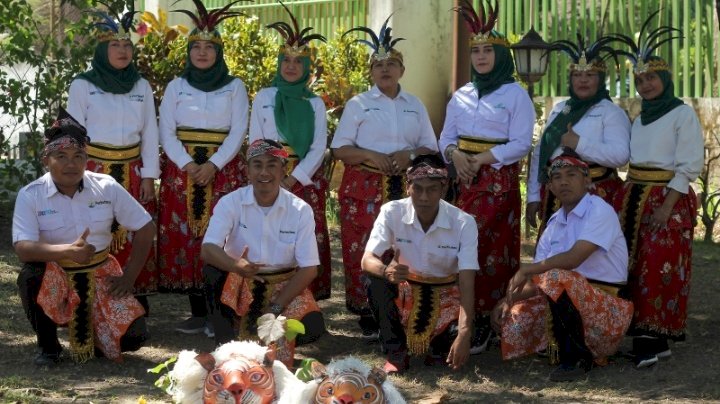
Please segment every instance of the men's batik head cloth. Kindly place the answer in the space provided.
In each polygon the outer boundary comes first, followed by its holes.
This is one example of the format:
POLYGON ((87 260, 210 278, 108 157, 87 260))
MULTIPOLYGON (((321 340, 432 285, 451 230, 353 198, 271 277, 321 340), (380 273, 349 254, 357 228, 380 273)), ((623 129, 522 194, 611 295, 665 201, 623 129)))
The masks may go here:
POLYGON ((583 72, 594 71, 600 73, 605 73, 607 69, 605 62, 607 58, 611 57, 615 58, 617 65, 617 59, 616 50, 608 45, 616 39, 610 36, 601 36, 594 42, 586 44, 585 40, 581 34, 577 32, 577 43, 567 40, 560 40, 550 43, 549 47, 547 52, 558 51, 567 55, 573 62, 570 66, 570 71, 576 71, 583 72))
POLYGON ((556 157, 551 160, 550 165, 548 169, 548 175, 551 177, 554 172, 562 168, 570 167, 574 167, 579 168, 583 175, 587 176, 589 172, 589 168, 588 164, 581 159, 575 152, 567 152, 567 151, 556 157))
POLYGON ((465 21, 467 27, 471 34, 470 43, 470 47, 482 44, 489 44, 498 45, 509 48, 510 44, 504 35, 494 30, 494 27, 498 19, 499 7, 497 0, 494 7, 488 2, 488 10, 487 14, 482 0, 480 2, 477 13, 469 0, 463 0, 459 6, 453 8, 453 10, 459 13, 465 21))
POLYGON ((411 165, 406 171, 407 182, 411 182, 425 178, 434 179, 439 179, 445 182, 448 180, 448 170, 443 160, 436 154, 428 154, 426 155, 420 155, 414 159, 411 165))
POLYGON ((379 33, 375 33, 372 29, 364 26, 358 26, 347 31, 342 35, 344 36, 351 32, 355 31, 364 32, 370 36, 370 41, 363 39, 356 39, 355 42, 362 43, 370 47, 373 51, 369 62, 371 66, 376 62, 391 59, 397 59, 402 65, 403 61, 403 54, 393 47, 398 42, 406 38, 397 38, 393 39, 391 34, 392 28, 387 26, 392 13, 385 21, 380 29, 379 33))
POLYGON ((102 20, 93 24, 97 30, 95 35, 99 42, 103 42, 115 40, 131 40, 131 31, 135 31, 134 22, 134 15, 139 12, 134 10, 134 1, 127 2, 128 11, 121 16, 107 3, 98 0, 97 2, 108 8, 107 12, 95 9, 89 11, 102 20))
POLYGON ((43 151, 43 156, 47 156, 54 151, 71 148, 85 149, 86 145, 90 140, 84 127, 71 116, 64 108, 60 107, 57 118, 50 127, 45 130, 44 134, 44 138, 45 145, 43 151))
POLYGON ((653 57, 653 52, 662 45, 672 40, 682 38, 682 31, 676 28, 669 26, 661 26, 649 32, 651 20, 660 12, 660 8, 648 17, 641 27, 637 42, 632 38, 626 35, 618 33, 607 35, 614 40, 627 45, 631 51, 621 50, 616 50, 616 53, 627 57, 634 66, 633 72, 636 75, 653 71, 657 72, 670 70, 668 63, 664 60, 658 57, 653 57))
POLYGON ((317 33, 307 35, 314 27, 307 27, 301 30, 298 22, 296 18, 285 4, 280 1, 280 3, 287 12, 290 17, 292 22, 292 26, 284 21, 278 21, 268 25, 267 28, 271 28, 277 30, 284 39, 284 43, 281 47, 281 52, 289 56, 310 56, 310 50, 308 45, 311 40, 318 40, 326 43, 326 38, 322 35, 317 33))
POLYGON ((284 163, 288 157, 288 154, 281 144, 275 141, 267 139, 257 139, 249 145, 247 152, 247 160, 249 161, 254 158, 263 155, 269 155, 281 159, 284 163))

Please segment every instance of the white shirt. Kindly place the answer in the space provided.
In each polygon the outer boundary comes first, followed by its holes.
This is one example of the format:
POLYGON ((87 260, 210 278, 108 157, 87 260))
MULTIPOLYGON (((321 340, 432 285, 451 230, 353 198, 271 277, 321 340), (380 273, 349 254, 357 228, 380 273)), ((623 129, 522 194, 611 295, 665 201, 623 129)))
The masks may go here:
POLYGON ((264 267, 260 272, 270 272, 281 268, 306 267, 320 265, 315 234, 315 227, 312 209, 308 204, 288 191, 281 189, 277 199, 266 215, 256 202, 253 192, 253 186, 249 185, 238 189, 222 197, 214 209, 203 242, 213 244, 223 248, 228 255, 236 259, 240 259, 244 247, 248 245, 248 260, 257 263, 262 263, 264 267))
POLYGON ((333 138, 331 148, 335 149, 345 146, 353 146, 386 154, 392 153, 403 150, 412 150, 422 147, 426 147, 433 150, 438 150, 436 137, 430 122, 428 114, 422 102, 416 97, 401 90, 393 100, 384 94, 374 85, 369 91, 356 95, 346 103, 343 113, 333 138))
POLYGON ((13 243, 20 241, 37 241, 53 245, 74 243, 88 227, 90 231, 87 241, 99 251, 106 249, 112 240, 111 226, 114 218, 125 228, 131 231, 137 231, 151 221, 151 217, 139 203, 118 183, 109 175, 85 171, 83 178, 83 190, 75 193, 72 198, 59 192, 51 178, 51 174, 47 173, 21 189, 18 194, 15 205, 12 233, 13 243))
POLYGON ((422 276, 443 277, 457 273, 461 270, 479 270, 477 255, 478 232, 475 220, 468 214, 441 199, 437 217, 426 233, 424 232, 412 204, 411 197, 403 199, 389 202, 383 205, 370 234, 365 250, 379 256, 390 248, 400 252, 399 263, 408 265, 410 272, 422 276))
POLYGON ((491 93, 479 98, 477 90, 472 83, 468 83, 454 93, 446 108, 446 117, 439 141, 440 149, 444 156, 445 149, 450 145, 457 145, 460 135, 508 142, 504 144, 492 147, 491 152, 498 163, 492 164, 492 168, 499 169, 504 166, 514 164, 527 155, 531 147, 535 115, 534 106, 527 93, 518 83, 509 83, 503 85, 491 93))
POLYGON ((150 85, 145 79, 141 78, 128 93, 122 94, 107 93, 85 79, 76 79, 70 84, 67 109, 68 113, 87 129, 91 142, 95 144, 106 144, 114 146, 130 146, 141 142, 141 153, 142 167, 140 173, 142 178, 158 178, 160 174, 159 161, 159 145, 157 121, 153 95, 150 85))
MULTIPOLYGON (((630 121, 625 112, 619 107, 609 100, 604 99, 588 109, 584 116, 572 127, 580 138, 575 150, 583 160, 589 163, 596 163, 605 167, 614 168, 623 166, 628 163, 630 152, 630 121)), ((528 202, 541 201, 540 190, 541 185, 538 181, 538 170, 541 142, 539 141, 535 147, 531 159, 528 186, 528 202)), ((563 101, 556 104, 552 110, 544 129, 561 113, 567 101, 563 101)))
POLYGON ((564 209, 560 209, 552 215, 538 243, 535 258, 536 263, 549 257, 569 251, 578 240, 585 240, 599 247, 582 263, 574 270, 587 278, 605 282, 626 284, 628 274, 628 254, 626 241, 621 229, 618 217, 613 208, 600 197, 587 193, 576 207, 566 216, 564 209))
POLYGON ((164 151, 177 167, 181 168, 193 161, 192 157, 188 154, 176 134, 176 130, 180 128, 189 128, 213 130, 228 130, 229 134, 217 151, 208 160, 221 169, 239 153, 248 124, 248 99, 246 90, 242 81, 236 78, 220 89, 210 92, 204 92, 193 87, 182 76, 170 81, 165 91, 163 100, 160 106, 160 120, 159 127, 161 143, 164 151))
MULTIPOLYGON (((311 179, 322 163, 327 145, 327 127, 326 108, 324 103, 320 97, 308 98, 314 112, 315 127, 313 140, 306 155, 296 166, 291 174, 304 186, 312 184, 311 179)), ((277 128, 274 117, 275 99, 277 92, 277 87, 269 87, 261 90, 256 94, 251 112, 249 135, 249 143, 261 138, 279 141, 285 141, 277 128)))
POLYGON ((702 171, 704 162, 704 141, 701 128, 696 113, 690 105, 682 105, 675 108, 647 126, 642 125, 640 115, 633 121, 630 148, 631 153, 630 160, 631 164, 640 166, 651 167, 674 171, 675 177, 669 182, 668 187, 674 189, 683 194, 687 194, 689 189, 689 183, 695 181, 702 171))

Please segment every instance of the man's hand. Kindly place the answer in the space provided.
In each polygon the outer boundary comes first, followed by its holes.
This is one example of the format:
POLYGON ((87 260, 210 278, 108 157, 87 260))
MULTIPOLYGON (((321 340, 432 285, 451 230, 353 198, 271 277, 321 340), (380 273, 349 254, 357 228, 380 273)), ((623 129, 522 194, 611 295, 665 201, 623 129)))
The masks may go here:
POLYGON ((396 250, 395 255, 392 261, 386 268, 384 272, 385 279, 390 283, 397 284, 406 280, 409 274, 409 267, 403 264, 399 264, 400 250, 396 250))
POLYGON ((247 259, 248 255, 249 247, 246 245, 243 250, 240 258, 237 260, 236 265, 237 273, 243 277, 253 279, 257 281, 264 282, 264 279, 261 277, 256 275, 260 269, 265 264, 257 263, 253 263, 247 259))
POLYGON ((530 280, 530 276, 523 270, 523 265, 521 265, 519 269, 516 273, 511 279, 508 285, 506 296, 506 300, 509 302, 514 302, 514 297, 522 292, 526 284, 530 280))
POLYGON ((491 313, 491 325, 493 329, 496 333, 501 334, 503 322, 505 317, 509 314, 510 310, 510 305, 509 305, 506 297, 503 298, 496 304, 491 313))
POLYGON ((133 294, 134 290, 134 279, 130 280, 128 276, 124 275, 117 277, 108 277, 109 285, 109 291, 112 296, 118 298, 129 296, 133 294))
POLYGON ((89 263, 92 259, 94 255, 95 251, 95 247, 87 242, 86 240, 90 232, 89 228, 86 228, 81 236, 69 246, 69 252, 68 250, 69 259, 79 264, 84 264, 89 263))
POLYGON ((459 333, 455 339, 451 347, 447 357, 446 362, 452 370, 457 370, 464 365, 469 357, 470 345, 471 340, 469 331, 464 333, 459 333))

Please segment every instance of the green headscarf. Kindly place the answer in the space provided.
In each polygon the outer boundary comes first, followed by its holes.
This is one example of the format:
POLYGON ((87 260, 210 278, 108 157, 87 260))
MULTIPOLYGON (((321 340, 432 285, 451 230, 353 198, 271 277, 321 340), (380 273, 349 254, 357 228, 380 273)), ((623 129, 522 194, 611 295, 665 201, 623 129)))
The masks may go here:
POLYGON ((471 80, 478 92, 479 98, 494 91, 504 84, 515 82, 513 75, 515 68, 513 58, 508 47, 500 45, 492 44, 493 49, 495 53, 495 61, 492 71, 486 74, 479 74, 471 63, 471 80))
POLYGON ((552 154, 560 144, 562 135, 567 132, 567 125, 577 123, 591 107, 604 99, 610 99, 609 93, 605 83, 605 72, 598 72, 599 83, 597 92, 590 98, 585 100, 580 100, 575 93, 572 87, 572 80, 568 83, 570 98, 566 103, 564 108, 546 128, 541 138, 540 152, 538 168, 538 178, 539 182, 544 183, 549 180, 546 166, 552 154))
POLYGON ((306 87, 310 74, 310 58, 302 55, 303 72, 302 77, 293 82, 286 81, 281 74, 281 66, 286 54, 282 51, 278 57, 278 67, 271 85, 277 88, 275 99, 274 115, 276 126, 280 135, 292 148, 300 159, 304 158, 309 149, 314 137, 315 124, 314 111, 308 99, 317 96, 306 87))
MULTIPOLYGON (((653 100, 647 100, 643 99, 641 105, 641 112, 640 116, 642 125, 647 125, 655 121, 673 109, 685 103, 674 95, 674 85, 669 71, 665 70, 656 71, 662 82, 664 90, 660 96, 653 100)), ((658 56, 649 57, 649 61, 654 60, 662 60, 658 56)))
POLYGON ((102 41, 96 46, 93 59, 91 63, 91 70, 85 72, 78 75, 75 79, 82 79, 90 82, 102 90, 114 94, 125 94, 131 91, 135 84, 141 77, 136 68, 134 61, 133 59, 125 69, 117 69, 111 66, 108 56, 108 51, 109 41, 102 41))
MULTIPOLYGON (((204 69, 196 68, 192 63, 190 57, 190 51, 195 41, 188 43, 186 64, 181 76, 186 79, 191 86, 203 92, 211 92, 223 87, 231 82, 235 78, 229 74, 229 70, 224 60, 223 47, 218 44, 213 42, 216 52, 216 59, 214 64, 210 68, 204 69)), ((190 37, 197 32, 197 28, 191 32, 190 37)), ((215 31, 216 36, 220 35, 215 31)))

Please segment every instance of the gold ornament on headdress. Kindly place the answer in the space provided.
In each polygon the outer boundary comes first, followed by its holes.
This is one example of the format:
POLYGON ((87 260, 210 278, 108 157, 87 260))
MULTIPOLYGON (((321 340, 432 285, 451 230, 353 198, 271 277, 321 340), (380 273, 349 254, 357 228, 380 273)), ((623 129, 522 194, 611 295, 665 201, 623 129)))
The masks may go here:
POLYGON ((552 42, 548 48, 548 52, 555 51, 559 51, 569 56, 573 62, 569 67, 571 71, 587 72, 592 71, 603 73, 606 72, 607 68, 604 60, 609 57, 617 59, 615 50, 607 45, 615 39, 609 36, 602 36, 595 41, 586 45, 585 40, 581 34, 577 33, 577 44, 568 40, 560 40, 552 42))
POLYGON ((134 10, 134 6, 133 2, 129 2, 129 11, 125 13, 120 18, 118 13, 114 11, 110 5, 101 1, 97 2, 107 7, 108 12, 98 10, 90 10, 89 12, 102 19, 101 21, 93 24, 97 29, 96 37, 99 42, 118 40, 131 40, 131 30, 133 30, 133 22, 134 15, 139 12, 134 10), (113 17, 108 13, 114 15, 113 17))
POLYGON ((310 54, 309 42, 315 39, 326 43, 326 38, 320 34, 316 34, 304 35, 314 27, 308 27, 300 31, 298 22, 296 18, 285 4, 280 1, 280 3, 289 15, 293 23, 292 27, 285 22, 280 21, 267 25, 267 28, 272 28, 278 31, 282 36, 285 42, 280 50, 290 57, 309 56, 310 54))
POLYGON ((620 42, 629 46, 630 51, 618 50, 615 52, 625 56, 630 60, 634 67, 633 71, 635 75, 646 73, 652 71, 670 71, 668 63, 662 59, 658 60, 651 60, 653 52, 663 44, 672 40, 682 38, 682 31, 676 28, 669 26, 661 26, 651 31, 646 36, 645 34, 650 22, 660 11, 660 8, 648 17, 642 26, 636 43, 634 39, 624 34, 615 34, 607 35, 615 41, 620 42), (662 36, 667 36, 660 40, 662 36), (678 35, 673 35, 678 32, 678 35))
POLYGON ((492 30, 497 22, 499 8, 498 1, 496 0, 494 9, 488 2, 488 8, 489 12, 487 14, 481 0, 479 7, 479 15, 474 9, 471 3, 467 0, 463 0, 462 4, 452 9, 457 12, 464 18, 467 28, 472 33, 469 43, 471 47, 478 45, 491 44, 509 47, 511 43, 505 38, 492 30))
POLYGON ((358 31, 366 33, 370 36, 371 41, 360 39, 356 39, 355 42, 359 42, 367 45, 374 51, 370 57, 370 65, 377 61, 381 61, 393 58, 403 63, 403 57, 402 53, 393 48, 396 43, 405 39, 403 38, 397 38, 393 39, 391 35, 392 28, 387 26, 392 14, 384 21, 378 36, 372 29, 362 26, 358 26, 347 31, 342 35, 344 36, 353 31, 358 31))

